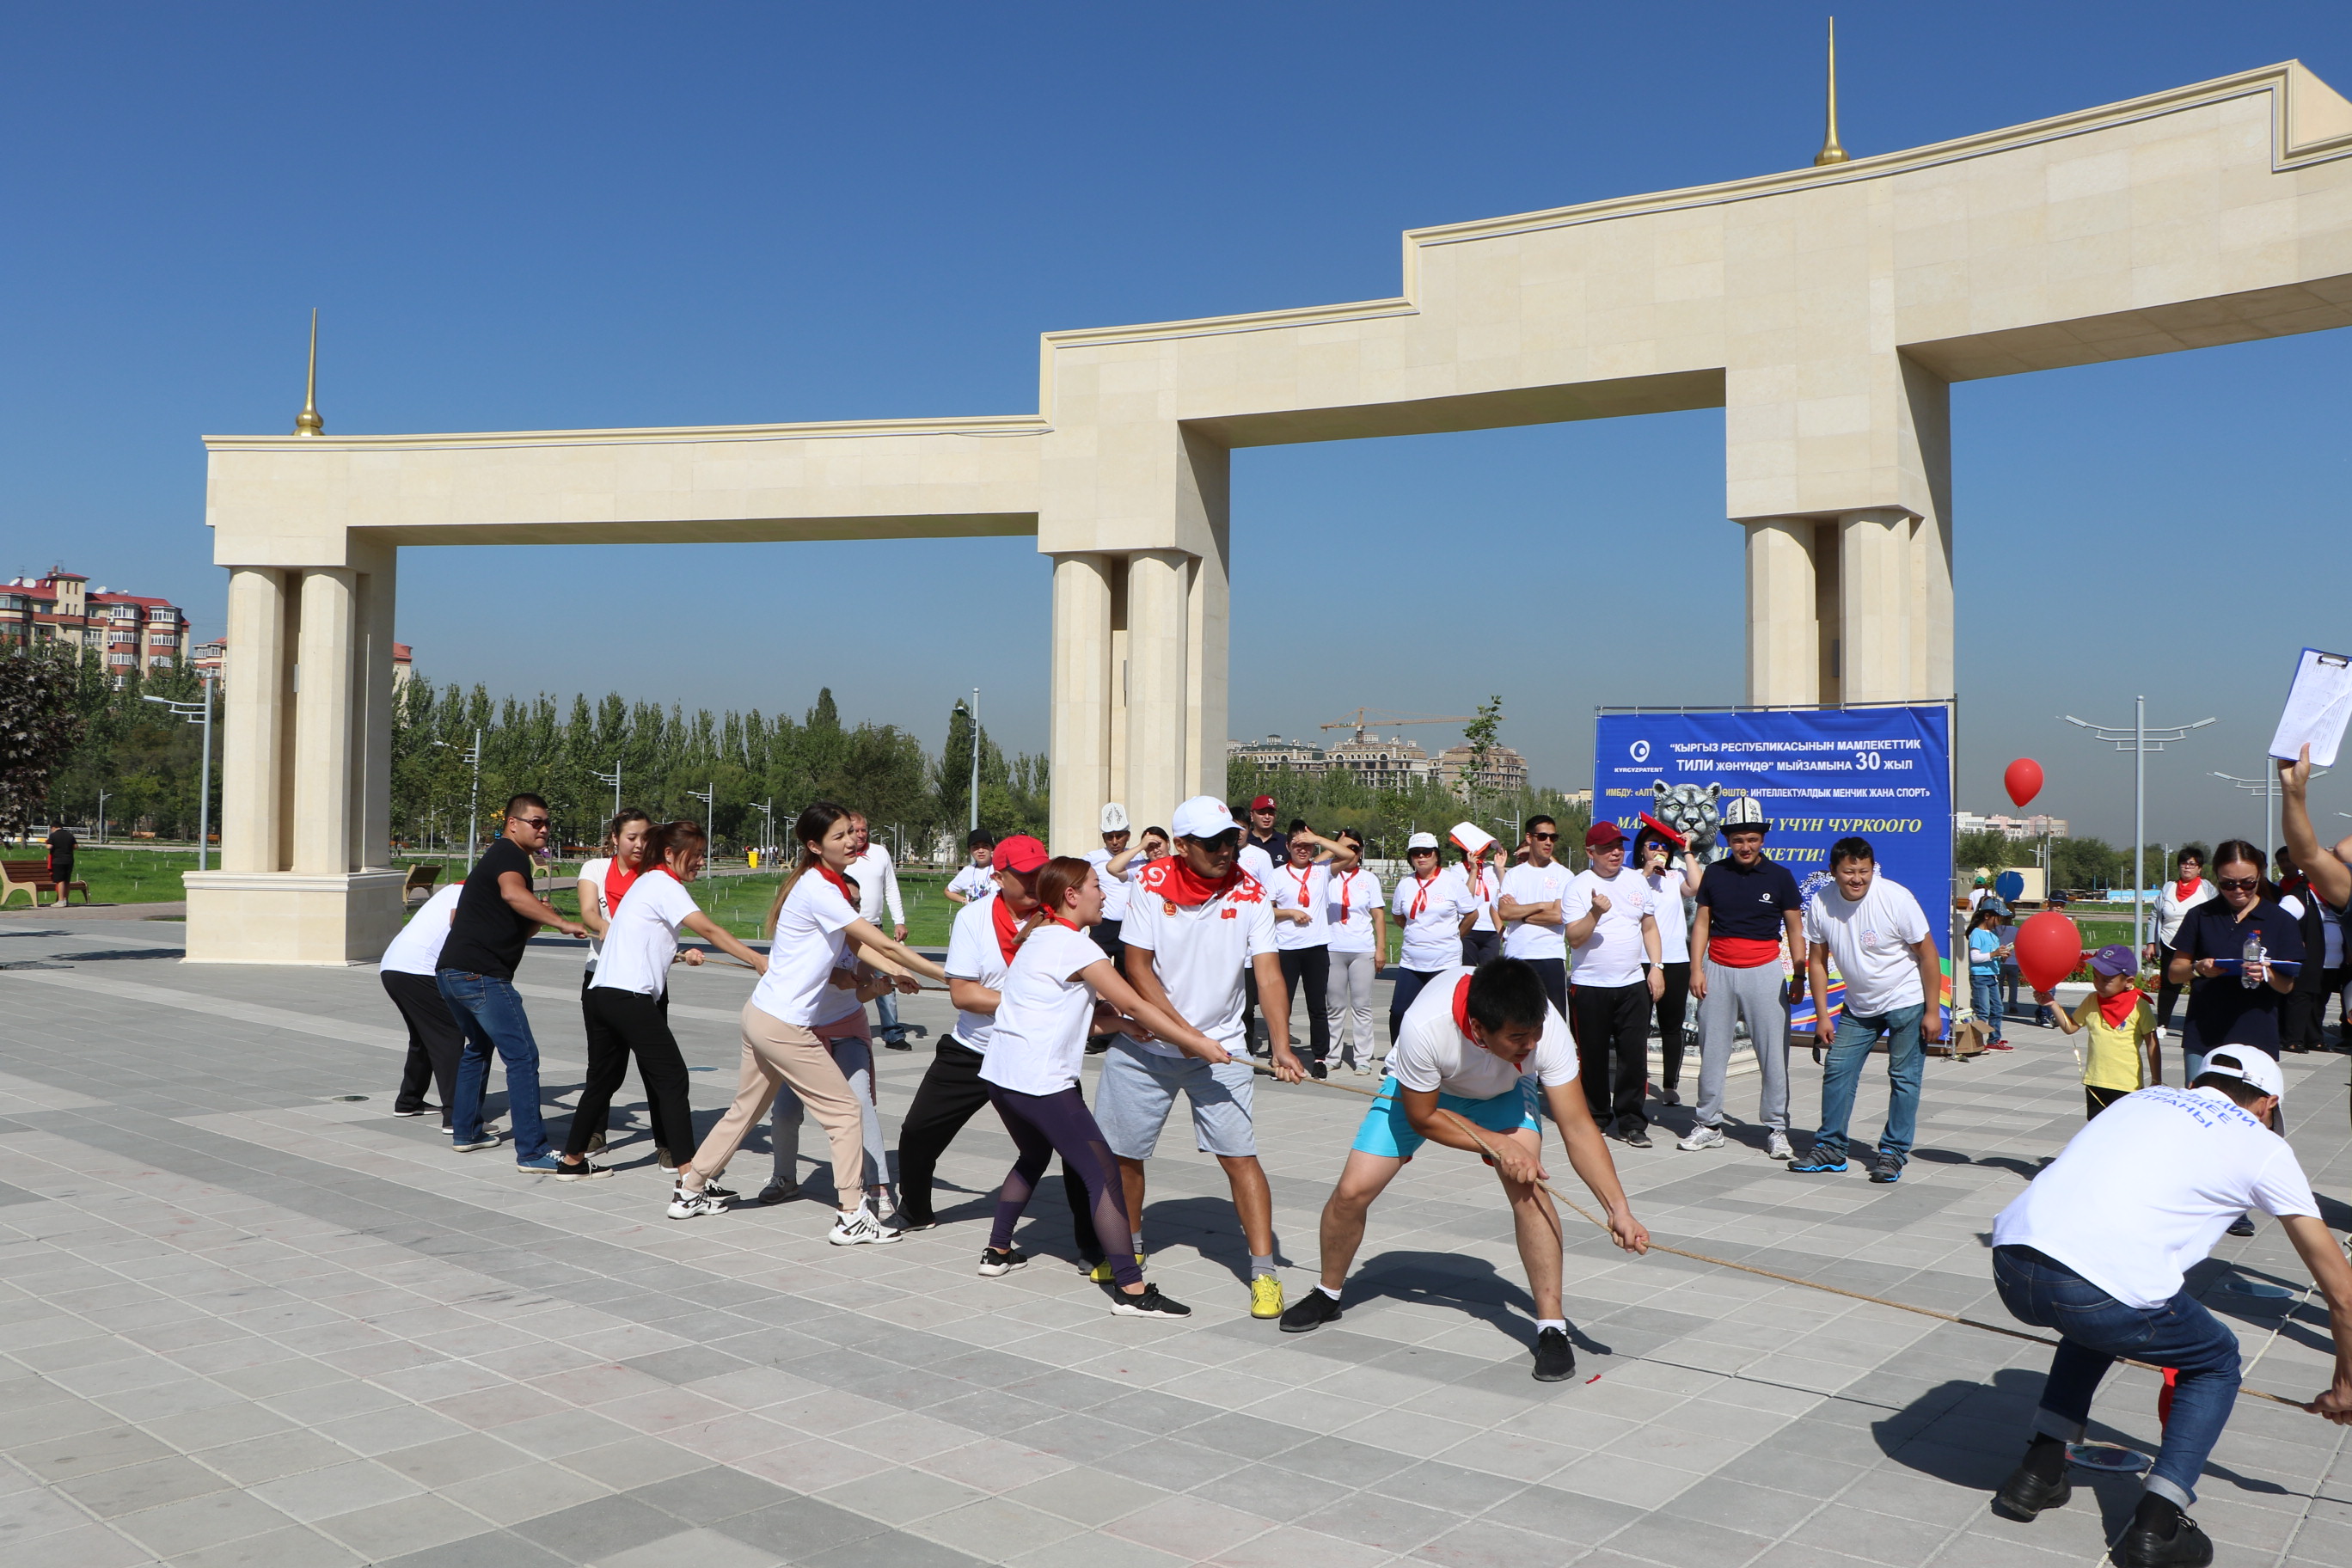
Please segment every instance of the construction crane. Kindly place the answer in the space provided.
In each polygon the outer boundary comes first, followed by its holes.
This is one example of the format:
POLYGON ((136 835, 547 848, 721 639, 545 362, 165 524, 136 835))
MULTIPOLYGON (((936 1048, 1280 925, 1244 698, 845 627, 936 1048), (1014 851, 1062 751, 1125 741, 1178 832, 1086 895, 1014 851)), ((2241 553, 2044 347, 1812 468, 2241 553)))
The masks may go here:
MULTIPOLYGON (((1433 723, 1465 724, 1475 721, 1480 715, 1440 716, 1393 713, 1360 707, 1352 717, 1319 725, 1321 730, 1349 729, 1353 731, 1353 740, 1360 742, 1366 740, 1370 730, 1433 723)), ((1495 718, 1501 721, 1505 716, 1497 713, 1495 718)))

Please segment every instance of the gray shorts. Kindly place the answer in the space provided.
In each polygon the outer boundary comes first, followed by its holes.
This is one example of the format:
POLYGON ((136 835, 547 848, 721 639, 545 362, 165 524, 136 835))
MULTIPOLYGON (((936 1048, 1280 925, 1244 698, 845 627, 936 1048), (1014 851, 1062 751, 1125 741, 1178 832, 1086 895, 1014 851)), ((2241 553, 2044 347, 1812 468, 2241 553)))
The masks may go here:
POLYGON ((1113 1153, 1126 1159, 1149 1160, 1180 1091, 1189 1102, 1198 1150, 1225 1158, 1256 1155, 1252 1108, 1255 1073, 1245 1058, 1217 1066, 1191 1056, 1172 1057, 1155 1053, 1119 1036, 1106 1053, 1093 1112, 1113 1153))

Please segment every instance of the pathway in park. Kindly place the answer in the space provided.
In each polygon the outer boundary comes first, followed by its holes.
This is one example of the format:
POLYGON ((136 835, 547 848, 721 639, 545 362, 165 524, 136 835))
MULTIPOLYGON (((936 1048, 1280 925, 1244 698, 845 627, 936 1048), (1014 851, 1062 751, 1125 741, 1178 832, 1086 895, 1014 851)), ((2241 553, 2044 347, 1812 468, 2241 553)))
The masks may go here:
MULTIPOLYGON (((430 1123, 389 1115, 404 1036, 373 971, 182 966, 173 925, 81 921, 0 926, 0 1555, 11 1568, 400 1563, 405 1568, 1050 1565, 1668 1564, 2095 1564, 2137 1487, 2105 1479, 2032 1526, 1992 1518, 1985 1498, 2015 1459, 2045 1352, 2014 1342, 1664 1256, 1634 1261, 1572 1231, 1568 1285, 1580 1376, 1554 1386, 1528 1379, 1529 1307, 1494 1182, 1473 1159, 1431 1150, 1376 1210, 1343 1321, 1303 1337, 1247 1318, 1243 1251, 1217 1169, 1173 1131, 1152 1171, 1152 1276, 1197 1313, 1182 1324, 1115 1318, 1069 1266, 1066 1219, 1043 1202, 1023 1240, 1040 1262, 998 1281, 972 1273, 1009 1143, 983 1115, 947 1157, 941 1228, 884 1248, 828 1248, 821 1200, 669 1223, 633 1079, 614 1180, 574 1184, 517 1173, 508 1148, 455 1156, 430 1123)), ((1615 1150, 1639 1213, 1660 1238, 1940 1309, 1994 1317, 1984 1239, 1992 1215, 2081 1122, 2077 1073, 2059 1037, 2020 1028, 2014 1055, 1929 1066, 1920 1154, 1899 1187, 1791 1175, 1760 1157, 1760 1131, 1715 1153, 1615 1150)), ((2196 1513, 2231 1563, 2352 1563, 2352 1434, 2291 1411, 2246 1401, 2218 1451, 2196 1513)), ((2273 1226, 2194 1277, 2245 1341, 2253 1386, 2305 1397, 2325 1383, 2326 1320, 2315 1306, 2240 1291, 2239 1282, 2306 1282, 2273 1226)), ((1261 1090, 1261 1125, 1293 1293, 1312 1280, 1316 1218, 1363 1101, 1308 1087, 1261 1090)), ((706 1122, 731 1091, 745 973, 679 970, 674 1011, 706 1122)), ((2288 1059, 2293 1139, 2324 1194, 2352 1183, 2341 1056, 2288 1059)), ((557 1097, 579 1087, 578 949, 539 945, 520 972, 557 1097)), ((2147 1448, 2157 1440, 2152 1377, 2126 1372, 2103 1391, 2099 1436, 2147 1448)), ((895 1123, 929 1056, 883 1058, 882 1110, 895 1123)), ((769 1163, 762 1141, 740 1157, 731 1184, 756 1192, 769 1163)), ((1798 1053, 1800 1121, 1818 1103, 1818 1070, 1798 1053)), ((945 998, 924 995, 908 1016, 942 1030, 945 998)), ((1874 1133, 1885 1094, 1872 1088, 1859 1122, 1874 1133)))

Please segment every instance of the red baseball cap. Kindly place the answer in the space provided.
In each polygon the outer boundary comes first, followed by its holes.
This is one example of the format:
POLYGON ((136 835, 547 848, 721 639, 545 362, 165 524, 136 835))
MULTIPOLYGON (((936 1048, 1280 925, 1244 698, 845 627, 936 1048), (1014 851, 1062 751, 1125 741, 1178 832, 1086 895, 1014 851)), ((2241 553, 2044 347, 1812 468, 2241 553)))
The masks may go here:
POLYGON ((1272 795, 1261 795, 1251 802, 1250 809, 1254 812, 1276 809, 1276 802, 1272 795))
POLYGON ((1585 847, 1590 850, 1602 849, 1623 841, 1625 836, 1616 823, 1607 820, 1592 823, 1584 838, 1585 847))
POLYGON ((998 841, 992 862, 994 868, 1025 875, 1040 869, 1049 858, 1045 847, 1033 836, 1014 835, 998 841))

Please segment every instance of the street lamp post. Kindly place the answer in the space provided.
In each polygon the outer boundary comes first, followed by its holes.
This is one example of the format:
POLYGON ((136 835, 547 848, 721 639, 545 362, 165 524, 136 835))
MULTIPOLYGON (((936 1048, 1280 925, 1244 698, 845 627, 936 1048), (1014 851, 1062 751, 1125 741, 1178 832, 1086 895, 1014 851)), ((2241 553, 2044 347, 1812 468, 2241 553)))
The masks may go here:
MULTIPOLYGON (((467 863, 469 868, 477 856, 478 823, 478 802, 479 773, 482 757, 482 731, 478 727, 474 731, 473 744, 470 749, 461 752, 461 760, 471 764, 472 779, 469 801, 467 863)), ((436 741, 435 745, 446 749, 457 749, 450 742, 436 741)))
POLYGON ((97 826, 98 841, 101 846, 107 843, 105 803, 111 792, 101 789, 98 793, 97 826))
POLYGON ((2164 751, 2167 743, 2183 740, 2189 732, 2216 723, 2217 718, 2209 717, 2186 725, 2148 728, 2145 719, 2145 695, 2135 698, 2135 723, 2129 727, 2099 725, 2067 714, 2064 721, 2091 731, 2095 739, 2114 744, 2117 751, 2135 753, 2135 837, 2132 853, 2135 953, 2141 951, 2145 943, 2145 759, 2149 751, 2164 751))
POLYGON ((591 769, 591 776, 601 783, 610 784, 614 791, 614 802, 613 816, 617 818, 621 809, 621 789, 622 760, 616 757, 613 769, 609 773, 591 769))
POLYGON ((971 712, 971 754, 970 775, 970 829, 976 832, 980 826, 980 805, 978 789, 980 778, 981 735, 979 716, 980 688, 972 689, 972 700, 971 712))
MULTIPOLYGON (((2264 836, 2262 846, 2266 861, 2278 843, 2276 816, 2280 796, 2278 776, 2274 771, 2258 778, 2243 778, 2214 771, 2210 775, 2229 783, 2238 791, 2263 796, 2265 807, 2264 836)), ((2308 775, 2314 779, 2324 776, 2331 770, 2315 767, 2308 775)))
POLYGON ((210 742, 212 728, 213 689, 209 674, 199 678, 205 700, 200 705, 153 695, 144 695, 142 700, 159 704, 188 723, 202 727, 199 810, 198 871, 206 870, 209 836, 210 742))
POLYGON ((707 853, 715 853, 715 781, 711 781, 704 792, 687 791, 690 798, 700 800, 706 806, 706 835, 707 853))

